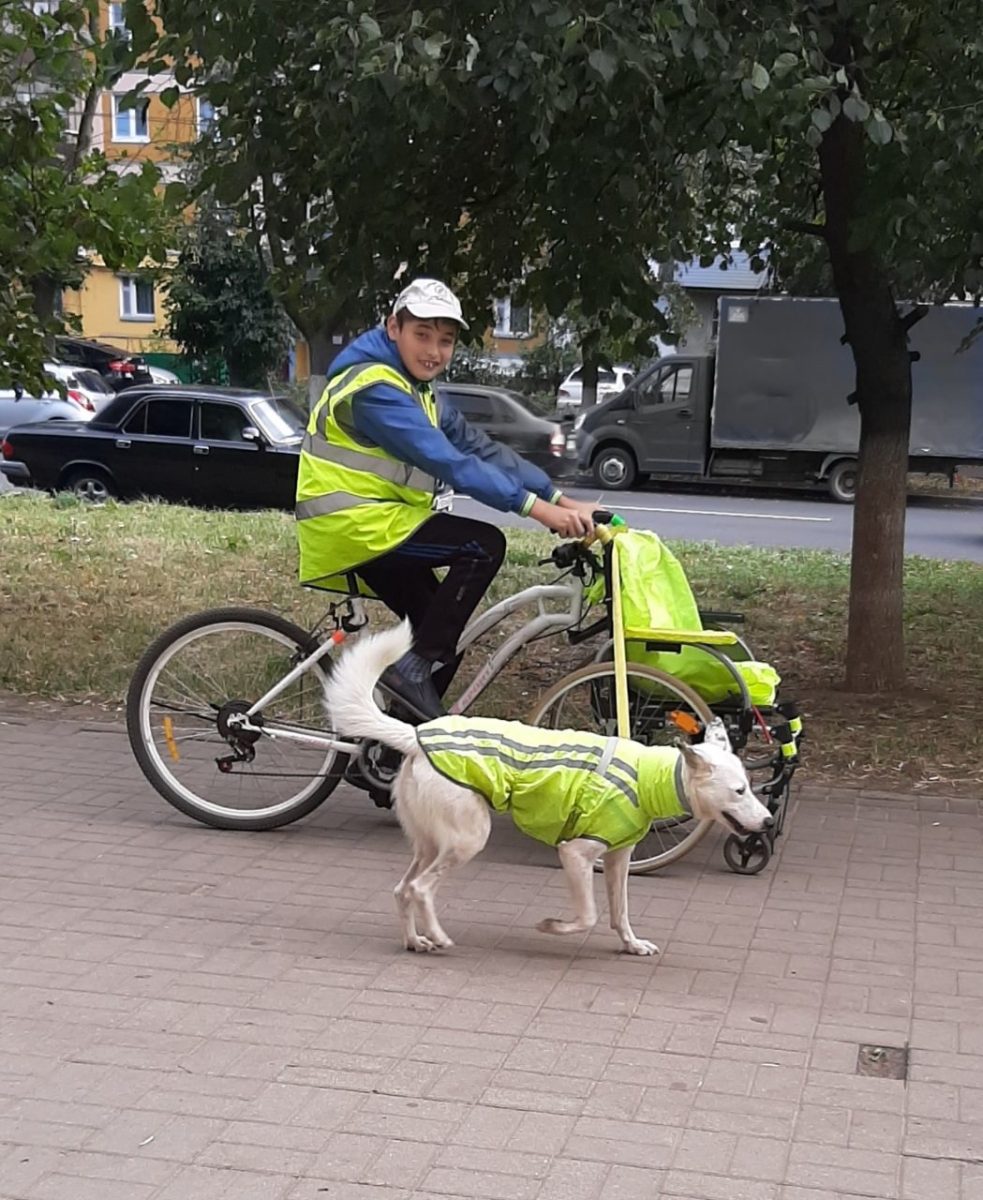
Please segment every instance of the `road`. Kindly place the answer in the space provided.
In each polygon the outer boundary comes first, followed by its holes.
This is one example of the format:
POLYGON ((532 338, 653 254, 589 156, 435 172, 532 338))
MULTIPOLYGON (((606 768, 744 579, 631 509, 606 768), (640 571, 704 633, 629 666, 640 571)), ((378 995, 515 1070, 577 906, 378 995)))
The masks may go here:
MULTIPOLYGON (((851 544, 853 509, 818 497, 763 497, 755 495, 676 493, 664 491, 600 492, 594 490, 570 488, 568 493, 622 513, 633 527, 655 530, 667 538, 714 541, 728 545, 821 549, 848 552, 851 544)), ((983 562, 983 503, 946 505, 942 500, 914 500, 909 504, 906 526, 906 550, 908 554, 944 559, 983 562)), ((460 496, 454 500, 454 512, 488 519, 491 510, 460 496)), ((494 513, 496 524, 522 525, 528 522, 494 513)))
MULTIPOLYGON (((621 512, 637 528, 653 529, 668 538, 715 541, 722 544, 823 549, 849 552, 854 509, 818 498, 780 498, 716 494, 672 493, 661 491, 600 493, 596 490, 569 488, 570 494, 584 499, 599 500, 599 506, 621 512)), ((983 505, 947 505, 941 500, 912 501, 907 512, 906 547, 908 554, 945 559, 983 562, 983 505)), ((454 512, 492 520, 499 525, 530 525, 521 518, 495 513, 474 501, 458 496, 454 502, 454 512)), ((0 472, 0 494, 9 486, 0 472)))

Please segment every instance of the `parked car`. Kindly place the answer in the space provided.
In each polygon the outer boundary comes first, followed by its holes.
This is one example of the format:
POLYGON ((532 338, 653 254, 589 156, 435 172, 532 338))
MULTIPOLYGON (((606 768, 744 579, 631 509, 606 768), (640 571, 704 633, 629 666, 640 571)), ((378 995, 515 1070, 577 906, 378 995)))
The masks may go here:
POLYGON ((124 390, 89 422, 48 422, 11 428, 0 445, 3 472, 11 479, 19 473, 10 464, 24 464, 35 487, 51 491, 68 490, 93 501, 148 496, 205 507, 293 509, 298 457, 306 418, 286 400, 237 389, 151 386, 124 390))
POLYGON ((79 394, 74 397, 70 393, 65 399, 54 390, 39 397, 18 389, 0 389, 0 436, 11 427, 47 421, 66 421, 75 422, 91 420, 95 414, 94 407, 79 394))
POLYGON ((552 475, 563 473, 564 465, 565 434, 559 425, 530 411, 521 395, 510 390, 482 385, 447 383, 439 386, 441 398, 452 404, 468 422, 480 428, 497 440, 507 445, 552 475))
POLYGON ((49 362, 44 364, 44 370, 63 386, 69 399, 93 413, 101 409, 116 393, 100 374, 92 369, 76 367, 61 363, 49 362))
POLYGON ((153 364, 147 364, 147 369, 154 384, 166 384, 173 385, 180 384, 181 381, 178 375, 166 369, 153 364))
POLYGON ((143 358, 105 343, 67 336, 56 337, 56 348, 58 359, 68 365, 92 369, 101 375, 116 393, 137 384, 149 384, 155 382, 143 358))
MULTIPOLYGON (((621 364, 610 368, 598 367, 597 392, 597 403, 623 391, 634 378, 634 370, 631 366, 621 364)), ((579 407, 582 402, 582 366, 577 366, 564 380, 558 390, 556 400, 558 409, 567 409, 579 407)))

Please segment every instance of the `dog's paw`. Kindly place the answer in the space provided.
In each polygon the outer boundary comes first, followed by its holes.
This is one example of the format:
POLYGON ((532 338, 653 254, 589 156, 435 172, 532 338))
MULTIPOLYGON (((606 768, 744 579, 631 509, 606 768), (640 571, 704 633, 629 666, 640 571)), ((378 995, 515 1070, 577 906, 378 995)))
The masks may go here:
POLYGON ((659 947, 655 944, 645 940, 639 939, 635 939, 624 943, 623 948, 624 952, 628 954, 640 956, 650 956, 660 954, 659 947))
POLYGON ((575 922, 565 921, 558 918, 545 918, 537 923, 536 929, 541 932, 554 935, 564 935, 584 931, 585 927, 575 922))
POLYGON ((440 948, 437 944, 426 937, 421 935, 417 935, 407 939, 405 944, 408 951, 422 953, 427 953, 435 951, 440 948))

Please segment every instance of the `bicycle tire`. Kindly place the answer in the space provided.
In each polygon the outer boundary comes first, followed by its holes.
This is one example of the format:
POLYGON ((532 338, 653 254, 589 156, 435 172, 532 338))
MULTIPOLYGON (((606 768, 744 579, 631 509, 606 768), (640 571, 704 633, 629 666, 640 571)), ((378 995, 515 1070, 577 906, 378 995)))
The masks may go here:
MULTIPOLYGON (((604 679, 613 681, 615 669, 614 662, 592 662, 562 678, 541 696, 527 718, 528 723, 539 726, 551 707, 576 687, 604 679)), ((629 689, 633 679, 655 685, 685 701, 705 725, 714 717, 707 703, 691 688, 674 677, 658 669, 630 662, 627 666, 629 689)), ((698 820, 693 818, 693 828, 680 840, 662 852, 632 859, 628 870, 633 874, 647 874, 659 870, 684 857, 707 835, 714 823, 711 819, 698 820)), ((676 818, 663 822, 653 822, 653 830, 675 828, 689 823, 676 818)))
MULTIPOLYGON (((256 609, 231 607, 207 610, 182 619, 163 632, 147 649, 136 666, 127 692, 126 717, 130 745, 143 774, 159 794, 178 811, 206 825, 225 830, 263 831, 281 827, 309 815, 327 799, 342 777, 349 758, 333 749, 324 752, 323 767, 298 793, 276 804, 242 812, 193 791, 168 768, 153 737, 150 711, 154 687, 166 666, 181 648, 206 635, 208 629, 257 633, 302 659, 317 647, 304 629, 280 615, 256 609)), ((215 712, 215 746, 230 744, 221 741, 217 724, 219 707, 233 697, 217 695, 207 703, 215 712)), ((318 662, 311 669, 320 695, 313 699, 319 704, 327 674, 318 662)), ((270 773, 258 772, 247 777, 257 781, 270 773)), ((229 779, 216 768, 216 779, 229 779)), ((265 747, 270 742, 256 742, 265 747)), ((288 771, 282 778, 292 778, 288 771)))

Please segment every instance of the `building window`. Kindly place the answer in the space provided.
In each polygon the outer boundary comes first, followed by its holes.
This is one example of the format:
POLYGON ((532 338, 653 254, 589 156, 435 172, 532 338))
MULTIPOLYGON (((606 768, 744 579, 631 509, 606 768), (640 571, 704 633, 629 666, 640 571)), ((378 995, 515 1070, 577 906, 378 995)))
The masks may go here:
POLYGON ((141 143, 150 142, 148 117, 149 101, 143 100, 134 107, 121 109, 122 96, 112 95, 113 113, 113 141, 118 142, 141 143))
POLYGON ((153 282, 134 276, 120 276, 120 314, 122 319, 145 321, 155 319, 155 299, 153 282))
POLYGON ((214 107, 210 101, 203 97, 197 97, 197 133, 200 138, 213 130, 216 116, 214 107))
POLYGON ((520 304, 511 295, 495 301, 494 306, 495 318, 494 335, 498 337, 517 338, 524 338, 531 335, 531 307, 527 304, 520 304))
POLYGON ((129 42, 131 35, 126 23, 125 16, 125 5, 122 3, 110 3, 108 6, 109 24, 109 28, 112 33, 129 42))

